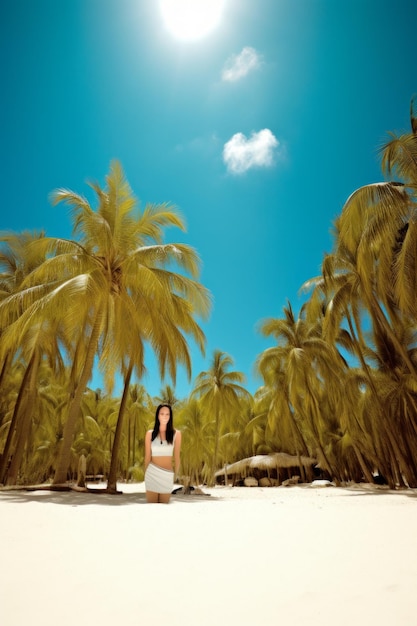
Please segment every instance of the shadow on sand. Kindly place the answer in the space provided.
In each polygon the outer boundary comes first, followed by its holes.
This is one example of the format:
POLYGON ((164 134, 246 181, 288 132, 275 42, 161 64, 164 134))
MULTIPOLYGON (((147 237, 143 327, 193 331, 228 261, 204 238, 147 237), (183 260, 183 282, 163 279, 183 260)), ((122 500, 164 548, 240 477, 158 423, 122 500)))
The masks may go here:
MULTIPOLYGON (((106 493, 104 490, 96 489, 89 491, 81 492, 69 490, 63 491, 51 491, 47 489, 37 490, 29 488, 7 489, 0 489, 0 502, 27 503, 37 502, 70 506, 85 506, 92 505, 115 506, 125 506, 143 504, 147 504, 145 492, 124 492, 122 486, 119 493, 113 494, 106 493)), ((170 503, 189 504, 214 501, 219 499, 208 494, 202 495, 192 495, 172 494, 170 503)))
MULTIPOLYGON (((346 485, 336 488, 340 490, 350 497, 357 496, 387 496, 387 495, 399 497, 403 496, 414 499, 417 499, 417 489, 413 488, 405 488, 391 489, 387 486, 372 485, 365 483, 359 483, 352 485, 346 485)), ((335 488, 334 486, 329 488, 335 488)), ((321 490, 324 488, 318 488, 321 490)))

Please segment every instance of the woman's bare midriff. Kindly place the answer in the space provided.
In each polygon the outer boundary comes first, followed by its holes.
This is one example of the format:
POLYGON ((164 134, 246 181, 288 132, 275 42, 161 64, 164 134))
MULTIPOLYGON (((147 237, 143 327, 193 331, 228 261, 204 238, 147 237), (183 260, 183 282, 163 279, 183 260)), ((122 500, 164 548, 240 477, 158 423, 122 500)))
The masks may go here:
POLYGON ((155 464, 154 465, 164 469, 167 470, 173 471, 173 468, 172 457, 154 457, 154 455, 151 459, 151 463, 155 464))

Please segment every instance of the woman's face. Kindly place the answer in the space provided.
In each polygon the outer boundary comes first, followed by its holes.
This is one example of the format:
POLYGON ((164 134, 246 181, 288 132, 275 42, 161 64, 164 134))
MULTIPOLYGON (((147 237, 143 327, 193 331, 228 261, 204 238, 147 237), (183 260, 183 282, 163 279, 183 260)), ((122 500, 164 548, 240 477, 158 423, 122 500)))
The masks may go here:
POLYGON ((159 421, 161 426, 165 426, 167 425, 170 418, 170 409, 167 407, 162 407, 159 411, 158 415, 159 421))

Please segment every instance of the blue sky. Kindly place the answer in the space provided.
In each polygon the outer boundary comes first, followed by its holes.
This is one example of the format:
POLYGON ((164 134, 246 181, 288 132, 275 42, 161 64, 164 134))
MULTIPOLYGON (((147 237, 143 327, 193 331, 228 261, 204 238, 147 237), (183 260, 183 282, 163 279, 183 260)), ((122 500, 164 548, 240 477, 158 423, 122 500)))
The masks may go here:
MULTIPOLYGON (((409 103, 417 88, 415 28, 417 4, 410 0, 226 0, 220 24, 205 37, 188 42, 177 38, 166 27, 158 0, 4 0, 1 5, 0 40, 2 71, 0 180, 2 191, 1 230, 45 230, 49 236, 71 237, 71 225, 64 206, 52 207, 47 197, 54 188, 65 187, 87 194, 86 179, 103 182, 113 158, 121 162, 131 186, 141 203, 170 201, 179 207, 187 223, 187 233, 167 230, 167 241, 185 241, 197 249, 203 261, 201 280, 212 293, 214 304, 209 322, 202 324, 207 338, 206 359, 193 350, 193 376, 206 369, 214 349, 218 348, 234 358, 234 368, 247 374, 247 387, 253 393, 261 382, 252 375, 257 355, 270 344, 257 333, 257 324, 266 317, 279 317, 288 298, 297 311, 300 305, 299 290, 304 281, 318 274, 324 252, 332 249, 331 226, 350 193, 358 187, 382 179, 378 149, 390 131, 409 131, 409 103)), ((162 387, 150 357, 144 383, 153 395, 162 387)), ((183 372, 179 373, 176 391, 181 398, 190 390, 183 372)))

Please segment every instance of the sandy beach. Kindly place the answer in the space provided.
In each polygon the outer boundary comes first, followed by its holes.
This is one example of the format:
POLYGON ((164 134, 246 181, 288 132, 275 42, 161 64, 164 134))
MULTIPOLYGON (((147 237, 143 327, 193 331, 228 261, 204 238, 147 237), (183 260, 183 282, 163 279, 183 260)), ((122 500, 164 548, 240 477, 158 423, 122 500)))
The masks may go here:
POLYGON ((170 505, 146 505, 143 484, 119 485, 124 494, 117 496, 77 493, 0 491, 0 525, 2 541, 0 623, 4 626, 65 626, 93 624, 135 626, 140 624, 182 626, 264 625, 309 626, 380 625, 415 626, 415 593, 417 578, 417 490, 393 492, 364 486, 349 488, 299 486, 288 488, 243 488, 219 487, 204 490, 207 496, 173 496, 170 505))

